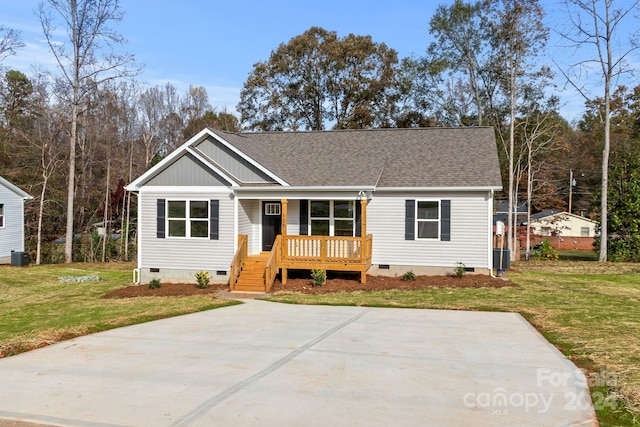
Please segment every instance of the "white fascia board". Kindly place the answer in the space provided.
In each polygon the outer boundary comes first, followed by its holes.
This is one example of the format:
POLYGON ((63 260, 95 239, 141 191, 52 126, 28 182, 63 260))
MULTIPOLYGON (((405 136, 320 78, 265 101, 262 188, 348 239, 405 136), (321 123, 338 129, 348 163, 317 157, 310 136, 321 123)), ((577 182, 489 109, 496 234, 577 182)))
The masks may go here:
POLYGON ((143 186, 138 190, 140 194, 156 194, 176 192, 187 194, 203 193, 218 194, 234 194, 230 187, 222 186, 143 186))
POLYGON ((186 147, 186 151, 191 154, 210 169, 231 184, 232 187, 237 187, 239 186, 237 182, 217 167, 209 162, 209 161, 200 155, 200 153, 195 150, 191 147, 186 147))
POLYGON ((239 199, 255 199, 278 198, 284 198, 292 200, 297 199, 307 199, 312 198, 317 199, 350 200, 365 195, 369 199, 375 188, 370 186, 362 187, 270 187, 261 187, 244 187, 234 188, 235 192, 239 199))
POLYGON ((168 164, 172 162, 175 158, 183 153, 186 149, 188 147, 196 142, 198 142, 208 135, 212 135, 211 131, 207 128, 205 128, 193 137, 177 148, 155 165, 125 187, 126 191, 139 191, 145 181, 162 169, 168 164))
POLYGON ((249 163, 273 179, 279 184, 283 186, 289 186, 289 184, 255 160, 242 151, 237 148, 225 140, 220 136, 214 132, 210 131, 210 135, 230 150, 241 157, 249 163))
POLYGON ((432 192, 481 192, 498 191, 502 190, 502 186, 479 186, 477 187, 379 187, 374 191, 381 192, 421 192, 425 191, 432 192))

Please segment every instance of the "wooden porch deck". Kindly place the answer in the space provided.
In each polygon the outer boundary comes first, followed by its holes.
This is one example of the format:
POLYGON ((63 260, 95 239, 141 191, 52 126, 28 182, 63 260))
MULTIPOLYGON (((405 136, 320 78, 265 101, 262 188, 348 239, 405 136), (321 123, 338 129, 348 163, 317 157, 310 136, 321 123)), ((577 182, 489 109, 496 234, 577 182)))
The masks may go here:
POLYGON ((248 255, 248 236, 240 235, 238 239, 238 249, 231 265, 230 272, 230 287, 231 291, 260 292, 269 292, 278 272, 281 271, 282 283, 287 284, 287 269, 297 269, 310 270, 314 269, 361 272, 361 283, 366 283, 366 272, 371 265, 372 241, 372 234, 364 237, 295 236, 279 235, 275 240, 272 251, 256 255, 248 255))

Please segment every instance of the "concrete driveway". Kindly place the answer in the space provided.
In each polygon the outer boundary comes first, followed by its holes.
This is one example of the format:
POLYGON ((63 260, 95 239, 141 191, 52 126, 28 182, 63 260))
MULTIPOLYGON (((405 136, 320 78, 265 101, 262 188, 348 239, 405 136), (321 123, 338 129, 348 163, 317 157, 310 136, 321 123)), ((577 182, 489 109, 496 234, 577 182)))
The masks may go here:
POLYGON ((67 426, 386 426, 399 425, 460 426, 597 426, 584 376, 518 314, 352 307, 298 306, 250 300, 245 304, 122 328, 62 342, 39 350, 0 360, 0 425, 20 425, 16 420, 39 424, 67 426))

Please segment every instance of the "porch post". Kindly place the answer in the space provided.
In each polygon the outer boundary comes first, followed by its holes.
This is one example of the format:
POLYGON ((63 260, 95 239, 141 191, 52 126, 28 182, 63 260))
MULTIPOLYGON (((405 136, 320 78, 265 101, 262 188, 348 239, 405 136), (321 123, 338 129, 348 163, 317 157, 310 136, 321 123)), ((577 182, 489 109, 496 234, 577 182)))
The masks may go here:
MULTIPOLYGON (((287 244, 286 240, 287 232, 287 226, 288 204, 288 199, 281 199, 281 236, 282 234, 281 241, 280 257, 283 258, 287 256, 287 244)), ((287 268, 281 268, 281 281, 284 286, 287 282, 287 268)))
POLYGON ((284 236, 288 235, 287 234, 287 214, 288 200, 286 199, 281 199, 281 234, 284 236))
MULTIPOLYGON (((365 196, 360 200, 361 206, 361 252, 362 262, 370 255, 365 251, 367 250, 366 245, 367 238, 366 227, 366 218, 367 218, 366 214, 367 210, 367 200, 365 196)), ((364 284, 366 283, 366 270, 361 271, 361 283, 364 284)))

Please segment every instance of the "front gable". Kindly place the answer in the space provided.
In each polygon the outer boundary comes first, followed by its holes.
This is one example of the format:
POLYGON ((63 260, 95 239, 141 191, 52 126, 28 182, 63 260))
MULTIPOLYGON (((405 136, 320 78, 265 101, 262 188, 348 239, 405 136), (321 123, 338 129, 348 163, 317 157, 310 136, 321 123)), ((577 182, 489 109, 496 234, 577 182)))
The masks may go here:
POLYGON ((191 147, 206 156, 240 182, 244 183, 259 184, 276 184, 275 180, 250 162, 212 137, 208 137, 191 147))
POLYGON ((180 156, 175 158, 163 168, 145 182, 144 185, 149 186, 229 186, 233 184, 228 181, 204 164, 189 152, 185 152, 180 156))

